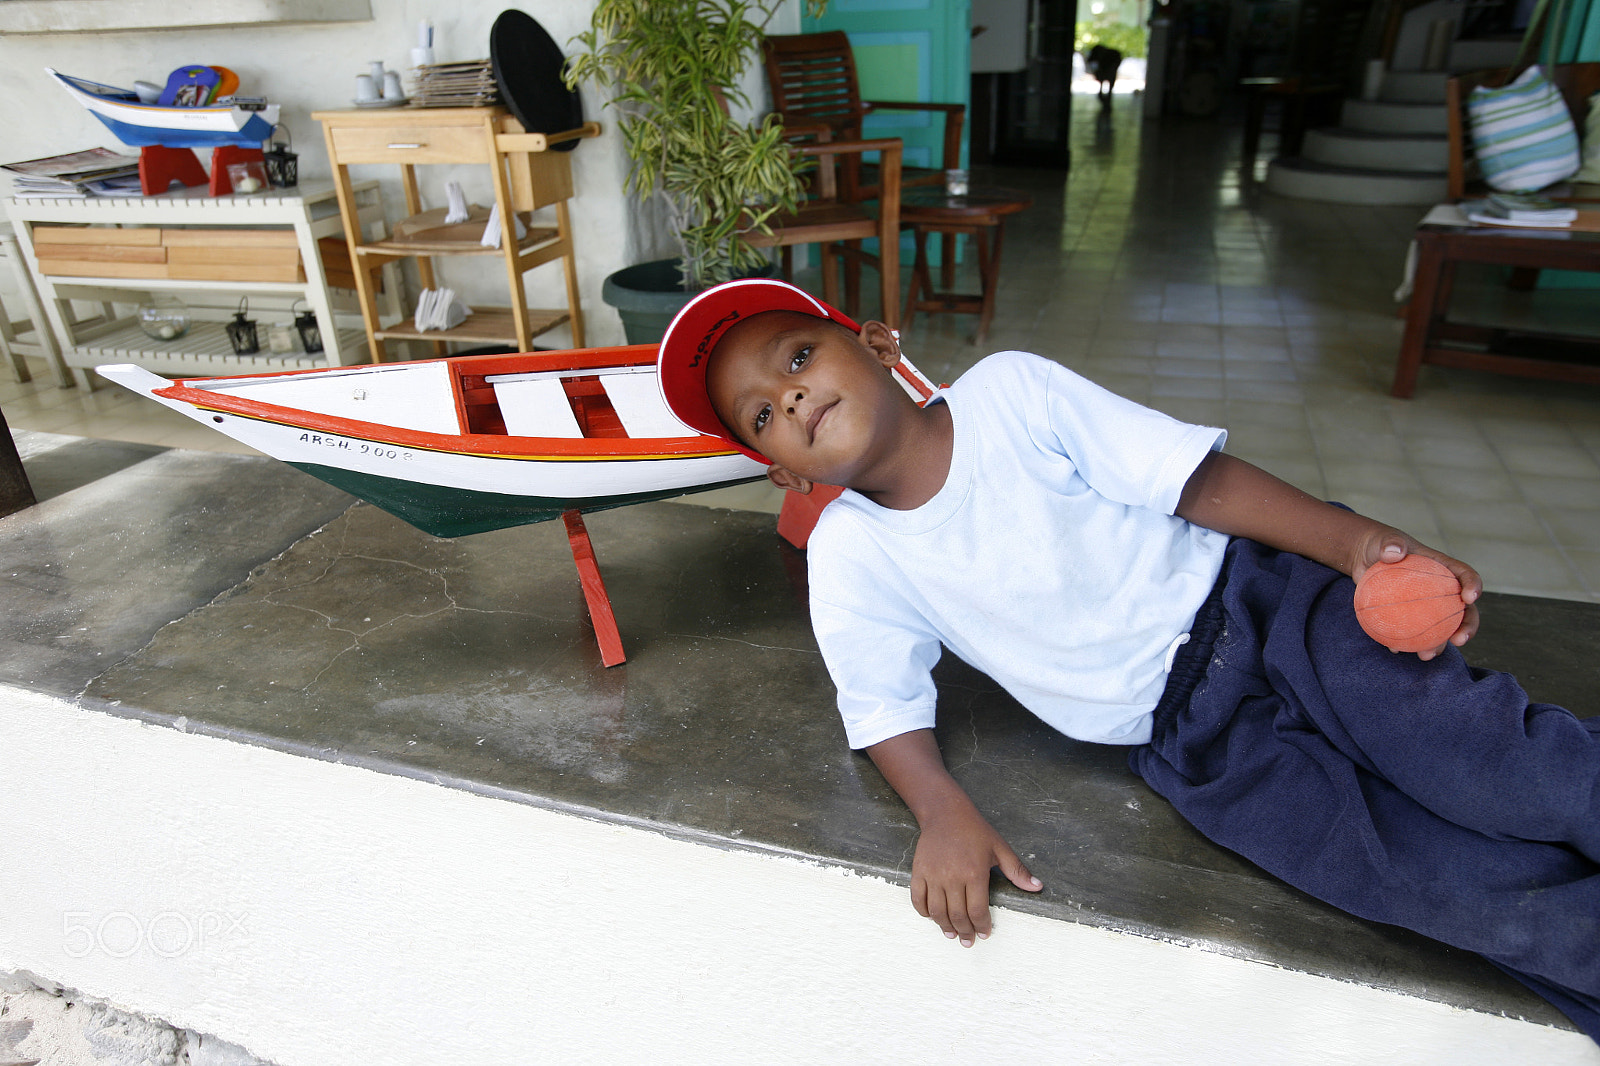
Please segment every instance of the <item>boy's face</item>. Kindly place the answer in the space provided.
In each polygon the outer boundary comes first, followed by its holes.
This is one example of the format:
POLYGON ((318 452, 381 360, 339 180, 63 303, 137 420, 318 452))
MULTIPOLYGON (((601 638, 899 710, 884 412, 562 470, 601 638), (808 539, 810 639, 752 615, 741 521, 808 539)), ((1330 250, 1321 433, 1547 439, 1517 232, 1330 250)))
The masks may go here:
POLYGON ((774 311, 753 316, 730 329, 715 347, 707 375, 708 394, 720 419, 740 440, 806 481, 857 487, 861 475, 883 459, 895 436, 896 420, 917 406, 887 372, 899 359, 898 345, 882 323, 868 322, 859 336, 828 320, 796 312, 774 311))

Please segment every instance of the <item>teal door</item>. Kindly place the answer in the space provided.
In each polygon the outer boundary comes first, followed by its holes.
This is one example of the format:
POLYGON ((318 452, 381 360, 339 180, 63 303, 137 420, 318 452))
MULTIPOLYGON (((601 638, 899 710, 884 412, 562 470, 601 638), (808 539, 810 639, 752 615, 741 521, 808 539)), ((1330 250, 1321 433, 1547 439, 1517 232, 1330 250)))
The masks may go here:
MULTIPOLYGON (((863 99, 969 104, 970 0, 832 0, 821 19, 802 18, 802 32, 843 29, 850 38, 863 99)), ((937 168, 942 166, 943 115, 923 112, 883 112, 867 118, 863 133, 867 138, 898 137, 903 140, 905 166, 937 168)), ((965 127, 962 152, 963 166, 967 157, 965 127)))

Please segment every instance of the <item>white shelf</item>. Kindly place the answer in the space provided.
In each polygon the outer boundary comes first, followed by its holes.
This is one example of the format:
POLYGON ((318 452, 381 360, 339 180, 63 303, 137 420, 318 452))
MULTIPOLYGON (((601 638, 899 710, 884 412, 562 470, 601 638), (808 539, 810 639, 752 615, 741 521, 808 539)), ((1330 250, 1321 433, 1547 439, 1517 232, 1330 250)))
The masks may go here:
MULTIPOLYGON (((91 339, 82 341, 75 347, 80 357, 97 364, 134 361, 155 372, 171 376, 192 376, 317 368, 326 366, 325 353, 274 353, 266 349, 266 323, 257 324, 263 350, 257 354, 235 355, 222 322, 194 322, 184 336, 167 341, 151 338, 130 318, 116 323, 91 339)), ((357 351, 365 346, 364 331, 359 329, 337 330, 340 349, 357 351)))
MULTIPOLYGON (((345 234, 333 184, 322 182, 260 196, 210 197, 202 186, 152 197, 9 200, 7 209, 63 353, 59 376, 65 383, 74 369, 88 388, 98 384, 91 368, 109 362, 134 363, 159 374, 193 376, 352 365, 368 357, 367 331, 339 328, 333 298, 324 275, 318 240, 345 234), (306 280, 291 282, 41 275, 32 244, 32 226, 40 224, 96 224, 125 226, 275 229, 293 231, 306 280), (320 353, 235 355, 216 313, 198 316, 185 337, 167 343, 148 337, 131 318, 112 322, 112 305, 140 304, 160 292, 223 294, 229 303, 251 295, 298 300, 316 316, 326 350, 320 353), (93 323, 78 323, 71 313, 71 301, 99 302, 103 315, 93 323)), ((349 193, 357 201, 358 223, 381 239, 387 234, 376 181, 353 186, 349 193)), ((403 314, 397 295, 401 282, 396 268, 385 266, 387 313, 396 320, 403 314)))

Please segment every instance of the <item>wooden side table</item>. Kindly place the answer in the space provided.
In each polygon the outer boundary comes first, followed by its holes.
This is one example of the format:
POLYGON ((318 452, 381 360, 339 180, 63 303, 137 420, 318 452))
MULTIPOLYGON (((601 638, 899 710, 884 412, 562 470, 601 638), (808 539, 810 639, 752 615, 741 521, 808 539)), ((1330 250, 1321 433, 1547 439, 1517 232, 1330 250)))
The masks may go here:
POLYGON ((914 230, 915 256, 910 286, 902 319, 902 327, 909 327, 917 311, 971 313, 980 315, 973 344, 981 344, 986 335, 992 319, 1001 256, 1004 218, 1032 206, 1032 200, 1027 194, 1006 189, 974 187, 964 196, 953 196, 936 187, 920 187, 904 191, 901 201, 901 224, 914 230), (929 231, 946 235, 968 234, 977 249, 981 292, 975 295, 935 291, 930 280, 926 252, 926 238, 929 231))
POLYGON ((1415 232, 1416 262, 1412 295, 1406 309, 1406 322, 1391 393, 1399 399, 1413 396, 1421 364, 1459 367, 1567 382, 1600 384, 1600 339, 1544 331, 1496 328, 1449 321, 1448 315, 1457 263, 1475 262, 1515 267, 1600 271, 1600 233, 1571 230, 1542 230, 1487 226, 1456 226, 1424 224, 1415 232))
POLYGON ((527 133, 503 107, 373 109, 316 112, 311 116, 322 123, 342 206, 373 362, 383 361, 385 339, 433 341, 436 354, 445 355, 444 342, 509 344, 521 351, 532 350, 531 338, 562 323, 569 323, 575 347, 585 346, 568 202, 573 193, 569 153, 549 150, 558 143, 599 134, 598 123, 557 134, 527 133), (415 257, 422 287, 435 288, 433 258, 461 255, 498 257, 504 265, 510 297, 507 307, 478 307, 462 325, 450 330, 419 330, 413 317, 388 328, 379 323, 370 278, 375 265, 415 257), (444 210, 423 211, 414 167, 433 164, 478 164, 488 166, 503 228, 500 247, 481 246, 482 221, 469 233, 456 232, 443 223, 444 210), (348 209, 349 166, 359 164, 399 165, 409 219, 395 227, 393 236, 377 241, 364 241, 348 209), (559 259, 565 271, 566 309, 529 309, 523 274, 536 266, 559 259), (556 208, 556 226, 529 226, 525 237, 516 239, 512 217, 548 206, 556 208))

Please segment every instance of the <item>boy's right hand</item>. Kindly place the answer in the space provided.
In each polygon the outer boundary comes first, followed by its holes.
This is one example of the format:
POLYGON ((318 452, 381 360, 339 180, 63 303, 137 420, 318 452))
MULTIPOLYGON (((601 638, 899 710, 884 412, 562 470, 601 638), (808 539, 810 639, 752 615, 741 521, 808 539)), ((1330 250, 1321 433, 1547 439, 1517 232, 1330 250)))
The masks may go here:
POLYGON ((936 922, 948 939, 959 939, 963 947, 971 947, 976 939, 986 939, 992 930, 989 906, 990 869, 997 866, 1016 887, 1033 893, 1042 890, 1042 882, 1032 875, 1013 850, 963 794, 938 812, 925 817, 913 860, 911 886, 913 904, 918 913, 936 922))
POLYGON ((1482 579, 1475 569, 1463 562, 1431 548, 1407 534, 1390 527, 1377 526, 1370 536, 1359 542, 1349 575, 1358 582, 1373 565, 1380 562, 1395 563, 1409 555, 1423 556, 1439 562, 1452 572, 1460 583, 1462 600, 1466 604, 1462 620, 1455 633, 1437 647, 1419 652, 1417 657, 1426 662, 1443 651, 1446 643, 1461 647, 1476 633, 1479 625, 1479 610, 1476 603, 1482 592, 1482 579))

